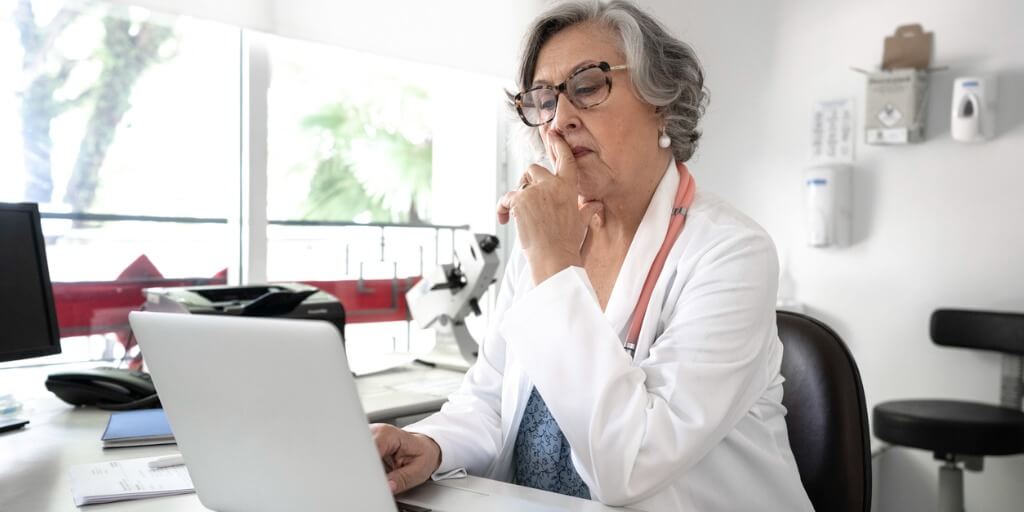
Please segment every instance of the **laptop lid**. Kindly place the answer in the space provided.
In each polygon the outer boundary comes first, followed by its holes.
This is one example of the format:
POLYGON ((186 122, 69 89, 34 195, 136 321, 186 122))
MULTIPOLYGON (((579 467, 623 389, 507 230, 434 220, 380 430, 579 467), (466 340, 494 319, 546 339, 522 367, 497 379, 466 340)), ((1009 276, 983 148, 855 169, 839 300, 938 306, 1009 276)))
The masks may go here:
POLYGON ((134 312, 128 317, 142 350, 201 503, 208 508, 223 512, 241 511, 254 512, 292 510, 352 510, 395 511, 395 505, 360 402, 338 331, 332 324, 319 321, 134 312))

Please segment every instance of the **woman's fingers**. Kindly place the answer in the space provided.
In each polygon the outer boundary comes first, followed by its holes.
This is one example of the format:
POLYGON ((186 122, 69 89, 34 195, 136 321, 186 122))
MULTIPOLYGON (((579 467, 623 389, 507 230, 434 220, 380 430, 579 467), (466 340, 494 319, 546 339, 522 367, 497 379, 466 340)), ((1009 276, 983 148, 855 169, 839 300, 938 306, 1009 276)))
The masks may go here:
MULTIPOLYGON (((591 219, 596 215, 603 213, 604 205, 601 201, 590 201, 580 205, 579 210, 584 227, 590 225, 591 219)), ((601 220, 603 223, 603 216, 601 220)))
POLYGON ((553 130, 548 130, 548 136, 549 146, 554 156, 555 175, 565 180, 575 187, 577 183, 577 166, 575 158, 571 148, 565 140, 558 133, 553 130))
POLYGON ((539 165, 533 164, 521 175, 516 189, 507 192, 500 198, 496 208, 496 212, 499 223, 503 225, 509 222, 514 204, 516 194, 535 184, 551 178, 552 174, 545 168, 539 165))
POLYGON ((550 170, 538 164, 533 164, 529 166, 524 174, 527 184, 531 185, 549 180, 554 176, 550 170))
POLYGON ((529 186, 532 181, 530 177, 528 170, 527 172, 522 173, 519 179, 516 188, 513 190, 520 190, 524 189, 529 186))
POLYGON ((422 476, 427 470, 427 464, 421 458, 387 473, 387 478, 390 489, 395 495, 416 486, 427 479, 422 476))
POLYGON ((496 210, 499 223, 503 225, 509 222, 512 205, 512 200, 516 192, 517 191, 508 191, 499 200, 496 210))
POLYGON ((425 481, 436 468, 440 461, 440 450, 436 443, 428 438, 409 433, 391 425, 381 424, 370 425, 371 432, 384 466, 389 486, 393 493, 400 493, 425 481))
POLYGON ((418 434, 413 434, 402 431, 405 437, 402 442, 403 446, 398 455, 393 466, 387 470, 387 478, 389 486, 393 493, 399 493, 416 486, 428 480, 433 472, 439 467, 441 459, 440 447, 431 438, 418 434))
POLYGON ((401 444, 398 438, 400 432, 396 427, 386 424, 370 424, 371 433, 381 459, 386 461, 391 460, 401 444))

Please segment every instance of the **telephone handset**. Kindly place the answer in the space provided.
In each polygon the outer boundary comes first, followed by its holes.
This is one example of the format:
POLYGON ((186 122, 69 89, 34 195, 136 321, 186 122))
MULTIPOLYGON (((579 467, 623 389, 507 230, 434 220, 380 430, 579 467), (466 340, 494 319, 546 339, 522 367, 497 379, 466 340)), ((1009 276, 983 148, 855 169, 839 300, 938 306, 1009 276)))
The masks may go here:
POLYGON ((52 373, 46 380, 46 387, 65 402, 78 406, 92 406, 109 410, 124 410, 157 407, 161 405, 149 373, 115 368, 100 368, 52 373))

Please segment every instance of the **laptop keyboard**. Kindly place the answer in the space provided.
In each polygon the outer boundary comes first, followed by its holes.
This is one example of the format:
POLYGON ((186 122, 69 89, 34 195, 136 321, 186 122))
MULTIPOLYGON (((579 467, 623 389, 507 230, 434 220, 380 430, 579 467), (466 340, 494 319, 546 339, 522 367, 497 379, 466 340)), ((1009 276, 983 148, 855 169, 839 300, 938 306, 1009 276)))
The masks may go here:
POLYGON ((431 509, 410 504, 401 502, 400 500, 395 502, 399 512, 431 512, 431 509))

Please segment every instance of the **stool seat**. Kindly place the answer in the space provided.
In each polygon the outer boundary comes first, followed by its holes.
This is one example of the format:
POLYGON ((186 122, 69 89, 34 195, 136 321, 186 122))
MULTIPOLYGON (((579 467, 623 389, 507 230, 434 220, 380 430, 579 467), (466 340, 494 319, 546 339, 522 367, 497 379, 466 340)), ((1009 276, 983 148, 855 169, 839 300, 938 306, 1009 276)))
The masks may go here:
POLYGON ((982 456, 1009 455, 1024 453, 1024 412, 983 403, 947 400, 903 400, 886 402, 876 406, 873 411, 874 434, 880 439, 892 444, 929 450, 941 454, 970 455, 982 456))

